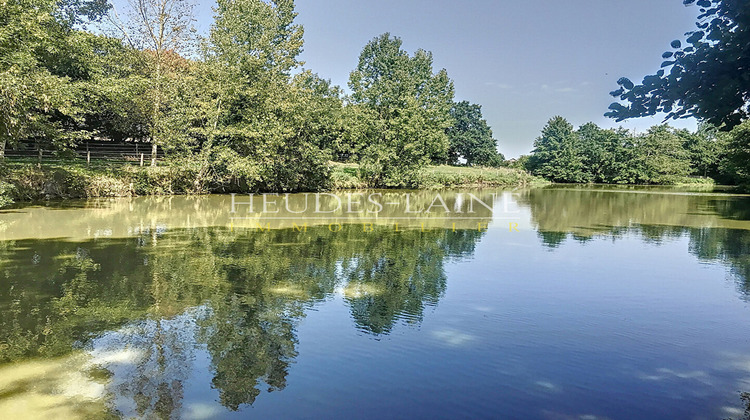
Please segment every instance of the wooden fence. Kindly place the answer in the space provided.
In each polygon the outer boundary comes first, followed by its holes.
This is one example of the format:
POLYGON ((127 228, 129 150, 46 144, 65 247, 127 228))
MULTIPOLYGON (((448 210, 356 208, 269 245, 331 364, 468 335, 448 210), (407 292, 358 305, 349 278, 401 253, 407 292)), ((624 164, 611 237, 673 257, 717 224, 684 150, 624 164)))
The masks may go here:
MULTIPOLYGON (((62 150, 46 150, 34 142, 21 142, 14 148, 5 148, 5 154, 6 158, 34 158, 43 160, 74 159, 78 159, 90 162, 94 160, 129 163, 134 164, 149 164, 152 157, 151 143, 100 141, 87 141, 79 144, 74 148, 62 150)), ((164 155, 162 148, 157 148, 157 160, 163 159, 164 155)))

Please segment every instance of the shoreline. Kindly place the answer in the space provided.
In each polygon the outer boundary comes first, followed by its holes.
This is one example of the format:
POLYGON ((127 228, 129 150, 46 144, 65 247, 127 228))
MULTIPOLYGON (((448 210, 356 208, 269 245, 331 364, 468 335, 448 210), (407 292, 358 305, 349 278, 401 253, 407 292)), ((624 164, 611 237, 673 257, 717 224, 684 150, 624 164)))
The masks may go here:
POLYGON ((667 188, 689 192, 709 192, 719 194, 746 194, 748 190, 740 186, 723 186, 704 179, 696 179, 689 182, 671 185, 591 184, 553 183, 518 169, 473 167, 431 166, 424 168, 420 185, 414 188, 373 187, 358 176, 356 164, 330 163, 330 182, 315 191, 266 191, 248 186, 234 180, 217 181, 203 176, 190 166, 171 163, 153 167, 104 162, 97 162, 90 165, 67 161, 42 163, 41 168, 35 163, 19 161, 7 161, 0 165, 0 209, 16 204, 35 204, 56 201, 104 198, 118 198, 152 196, 199 196, 217 194, 332 192, 341 191, 362 191, 376 189, 395 191, 402 191, 411 189, 436 190, 447 188, 500 188, 553 186, 557 188, 605 188, 621 191, 627 191, 632 189, 667 188))
MULTIPOLYGON (((63 161, 59 163, 42 163, 40 168, 36 163, 7 161, 0 168, 0 209, 14 203, 33 203, 64 200, 125 197, 202 195, 219 194, 323 192, 330 191, 374 189, 367 182, 359 178, 351 165, 331 164, 331 175, 328 185, 323 185, 316 191, 265 191, 234 180, 215 180, 203 175, 191 167, 174 164, 164 164, 156 167, 103 163, 88 165, 63 161)), ((419 189, 464 188, 530 187, 549 183, 524 171, 505 168, 469 168, 436 166, 426 168, 419 189)), ((376 188, 397 191, 409 188, 376 188)))

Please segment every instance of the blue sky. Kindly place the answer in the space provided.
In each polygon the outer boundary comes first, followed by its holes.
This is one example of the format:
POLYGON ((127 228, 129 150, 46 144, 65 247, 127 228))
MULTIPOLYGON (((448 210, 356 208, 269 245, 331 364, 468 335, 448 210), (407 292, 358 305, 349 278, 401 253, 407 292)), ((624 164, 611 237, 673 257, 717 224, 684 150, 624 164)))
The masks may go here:
MULTIPOLYGON (((662 53, 670 49, 668 44, 693 28, 698 11, 696 7, 685 7, 680 0, 528 0, 516 1, 494 0, 297 0, 298 20, 305 28, 305 49, 302 58, 308 68, 344 87, 364 45, 375 36, 388 32, 403 39, 405 49, 412 52, 420 47, 433 52, 436 68, 445 68, 455 83, 457 100, 466 100, 480 104, 499 144, 499 150, 510 158, 531 151, 533 142, 548 119, 555 115, 562 115, 577 126, 590 121, 606 127, 622 126, 640 131, 661 122, 661 118, 645 118, 619 124, 602 116, 613 99, 607 94, 617 87, 616 80, 623 75, 637 81, 659 69, 662 53)), ((211 23, 213 2, 201 2, 195 9, 199 28, 203 33, 211 23)), ((676 126, 694 128, 695 122, 680 121, 676 126)))

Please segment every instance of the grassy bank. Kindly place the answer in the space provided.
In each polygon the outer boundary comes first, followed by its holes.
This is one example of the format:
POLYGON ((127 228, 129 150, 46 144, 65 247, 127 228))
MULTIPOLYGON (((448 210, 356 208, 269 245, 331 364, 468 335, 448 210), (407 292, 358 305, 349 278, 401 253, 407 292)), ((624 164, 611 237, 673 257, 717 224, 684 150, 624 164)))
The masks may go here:
MULTIPOLYGON (((504 168, 460 167, 448 166, 427 166, 421 175, 420 188, 469 187, 497 187, 542 185, 550 183, 540 178, 533 176, 523 170, 504 168)), ((367 181, 360 178, 357 164, 344 164, 336 163, 333 167, 332 173, 333 189, 355 189, 368 187, 367 181)))
POLYGON ((468 167, 440 166, 430 166, 425 171, 423 182, 423 187, 428 188, 453 187, 493 187, 516 186, 527 186, 548 184, 550 183, 539 177, 532 176, 527 172, 522 170, 506 168, 490 168, 468 167))
POLYGON ((189 166, 170 165, 152 168, 118 163, 97 162, 90 165, 77 161, 56 161, 44 163, 40 166, 29 161, 8 161, 0 166, 0 206, 15 202, 22 202, 52 199, 67 199, 109 197, 124 197, 142 195, 196 194, 205 192, 203 185, 195 184, 196 172, 189 166))
MULTIPOLYGON (((422 171, 419 188, 471 187, 499 187, 540 185, 549 183, 538 177, 532 176, 528 172, 516 169, 500 168, 488 168, 449 166, 429 166, 422 171)), ((367 181, 361 178, 359 174, 359 168, 356 164, 348 163, 334 163, 331 175, 334 189, 355 189, 368 187, 367 181)))
MULTIPOLYGON (((54 199, 68 199, 154 195, 204 194, 214 192, 227 192, 226 188, 201 181, 198 169, 189 164, 165 164, 155 167, 131 165, 121 163, 93 162, 90 166, 80 161, 66 160, 45 162, 39 167, 34 160, 9 160, 0 166, 0 207, 16 202, 24 202, 54 199)), ((523 171, 504 168, 473 168, 442 166, 435 166, 424 169, 421 184, 421 188, 527 186, 546 182, 523 171)), ((369 187, 367 181, 360 178, 357 165, 333 163, 331 170, 332 189, 360 189, 369 187)))

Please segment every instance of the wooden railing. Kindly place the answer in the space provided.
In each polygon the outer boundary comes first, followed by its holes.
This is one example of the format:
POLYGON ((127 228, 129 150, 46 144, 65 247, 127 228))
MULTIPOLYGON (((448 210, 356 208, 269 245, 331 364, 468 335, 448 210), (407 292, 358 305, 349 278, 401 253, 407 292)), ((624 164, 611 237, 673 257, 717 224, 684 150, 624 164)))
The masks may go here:
MULTIPOLYGON (((88 141, 78 144, 75 148, 60 150, 46 150, 36 142, 24 141, 11 148, 5 148, 5 156, 10 159, 17 158, 34 158, 43 160, 56 159, 79 159, 89 161, 96 160, 117 161, 134 164, 149 164, 152 158, 152 148, 150 143, 102 141, 88 141)), ((158 147, 156 157, 158 161, 164 157, 164 151, 158 147)))

